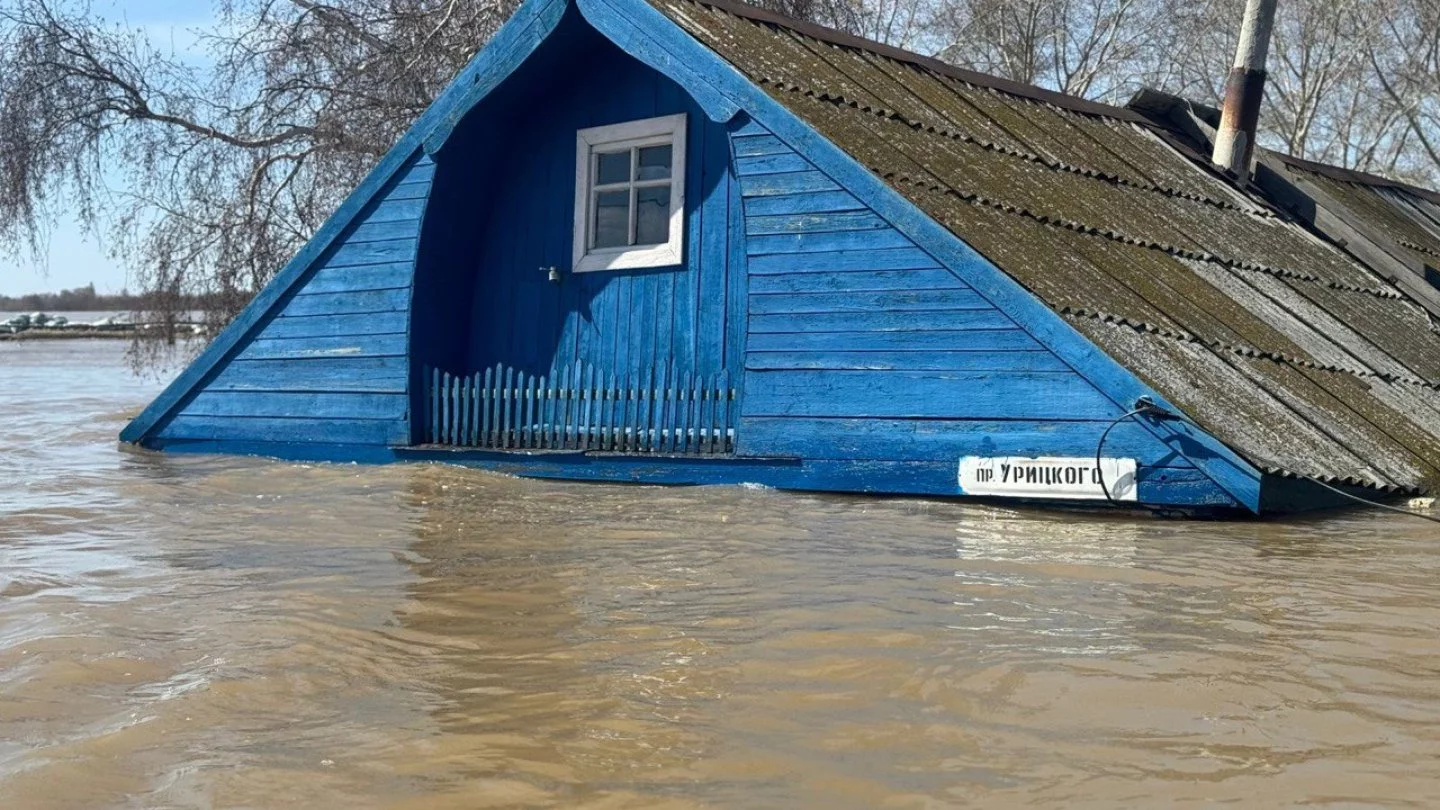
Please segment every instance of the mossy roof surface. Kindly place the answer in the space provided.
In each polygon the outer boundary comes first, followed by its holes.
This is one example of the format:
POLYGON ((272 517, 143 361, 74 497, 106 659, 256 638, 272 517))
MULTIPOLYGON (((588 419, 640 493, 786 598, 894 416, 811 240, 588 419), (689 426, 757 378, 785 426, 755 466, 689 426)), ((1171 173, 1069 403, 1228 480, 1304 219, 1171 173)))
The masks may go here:
POLYGON ((1136 113, 952 68, 929 59, 727 2, 650 0, 659 10, 1063 316, 1068 322, 1240 454, 1267 471, 1402 491, 1430 489, 1440 481, 1440 339, 1427 314, 1380 275, 1201 165, 1203 161, 1136 113))
POLYGON ((1345 209, 1346 216, 1369 223, 1402 248, 1415 263, 1440 268, 1440 194, 1371 176, 1281 157, 1292 178, 1310 183, 1345 209))

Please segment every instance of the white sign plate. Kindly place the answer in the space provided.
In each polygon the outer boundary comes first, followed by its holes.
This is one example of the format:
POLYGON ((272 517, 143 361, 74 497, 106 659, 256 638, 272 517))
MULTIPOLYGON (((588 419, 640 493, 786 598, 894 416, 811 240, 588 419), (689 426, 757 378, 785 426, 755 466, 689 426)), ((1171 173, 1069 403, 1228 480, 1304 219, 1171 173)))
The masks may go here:
POLYGON ((970 495, 1022 498, 1078 500, 1105 499, 1104 486, 1109 488, 1112 501, 1136 501, 1136 460, 1129 458, 1102 458, 1097 469, 1095 458, 1053 457, 984 457, 966 456, 959 463, 959 484, 964 493, 970 495))

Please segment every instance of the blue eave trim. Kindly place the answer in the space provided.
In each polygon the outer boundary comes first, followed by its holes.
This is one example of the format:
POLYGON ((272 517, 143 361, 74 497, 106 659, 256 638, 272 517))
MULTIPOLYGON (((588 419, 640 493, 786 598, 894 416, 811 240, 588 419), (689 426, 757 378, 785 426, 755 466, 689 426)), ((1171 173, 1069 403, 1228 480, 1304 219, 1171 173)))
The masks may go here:
MULTIPOLYGON (((696 94, 719 92, 883 217, 1001 310, 1115 403, 1124 412, 1143 396, 1176 413, 1182 412, 1092 343, 1008 275, 751 82, 735 68, 643 0, 576 0, 578 8, 592 25, 625 50, 696 94)), ((1262 473, 1214 437, 1178 420, 1137 418, 1150 432, 1195 464, 1244 507, 1259 513, 1262 473)))
POLYGON ((154 433, 191 393, 199 390, 265 321, 266 316, 303 279, 308 268, 328 250, 349 225, 411 159, 419 154, 433 132, 450 132, 463 115, 523 63, 559 23, 569 5, 569 0, 529 0, 502 26, 489 45, 481 50, 380 161, 306 244, 181 374, 120 432, 120 440, 138 444, 154 433))

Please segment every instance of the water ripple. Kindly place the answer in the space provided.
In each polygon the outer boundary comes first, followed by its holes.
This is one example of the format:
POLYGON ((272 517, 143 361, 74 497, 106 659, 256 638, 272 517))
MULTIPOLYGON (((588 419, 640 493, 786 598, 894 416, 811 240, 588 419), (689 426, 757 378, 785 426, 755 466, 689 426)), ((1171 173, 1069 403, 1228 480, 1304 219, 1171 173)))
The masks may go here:
POLYGON ((0 452, 0 792, 7 808, 178 807, 836 807, 1272 805, 1300 804, 1430 806, 1440 793, 1439 543, 1433 532, 1389 516, 1351 513, 1283 523, 1187 523, 1009 510, 941 502, 789 494, 754 488, 666 489, 526 481, 440 466, 304 465, 247 458, 161 455, 115 446, 114 433, 159 386, 124 373, 117 346, 0 346, 7 384, 0 452))

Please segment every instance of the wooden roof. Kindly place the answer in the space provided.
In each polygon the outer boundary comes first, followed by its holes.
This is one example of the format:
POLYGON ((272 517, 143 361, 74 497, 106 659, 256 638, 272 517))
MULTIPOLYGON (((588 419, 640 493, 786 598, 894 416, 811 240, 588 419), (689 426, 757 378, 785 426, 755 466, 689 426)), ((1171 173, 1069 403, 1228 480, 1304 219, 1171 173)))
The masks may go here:
POLYGON ((1425 490, 1440 481, 1440 338, 1428 314, 1383 276, 1310 232, 1262 199, 1208 169, 1208 162, 1140 114, 962 70, 920 56, 736 4, 711 0, 650 0, 654 6, 957 237, 968 243, 1206 429, 1262 469, 1390 490, 1425 490))

